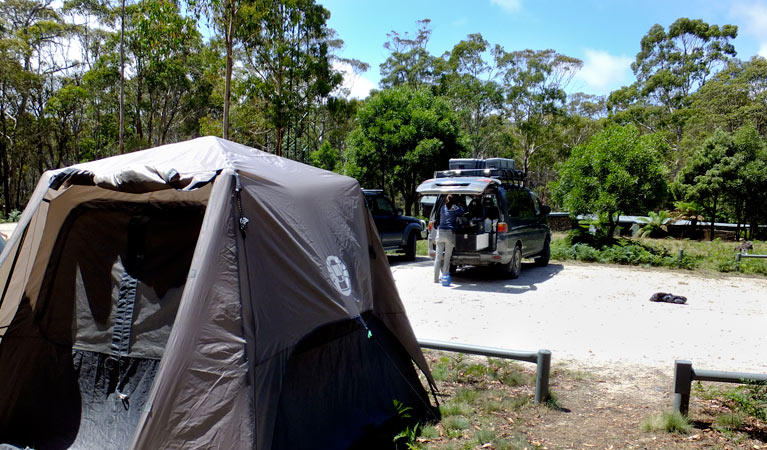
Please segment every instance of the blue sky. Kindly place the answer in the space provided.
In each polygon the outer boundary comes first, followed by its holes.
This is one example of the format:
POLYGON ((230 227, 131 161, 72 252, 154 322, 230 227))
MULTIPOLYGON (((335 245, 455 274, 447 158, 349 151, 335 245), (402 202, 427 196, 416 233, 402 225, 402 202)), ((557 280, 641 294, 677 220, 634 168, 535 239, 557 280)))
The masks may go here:
POLYGON ((629 67, 639 49, 641 39, 655 23, 667 27, 680 17, 705 20, 709 24, 733 24, 738 26, 738 37, 733 41, 740 59, 747 60, 758 54, 767 58, 767 0, 734 0, 730 1, 700 0, 647 0, 643 1, 595 0, 559 1, 549 0, 388 0, 380 1, 358 0, 316 0, 331 12, 329 24, 346 43, 341 56, 358 59, 370 64, 370 69, 358 79, 348 76, 353 97, 363 98, 371 88, 376 87, 380 78, 379 66, 389 54, 383 47, 390 31, 415 33, 417 20, 427 18, 431 20, 432 35, 427 49, 435 56, 439 56, 472 33, 480 33, 491 45, 500 44, 508 51, 527 49, 549 49, 584 60, 584 67, 573 80, 568 91, 604 95, 635 80, 629 67))

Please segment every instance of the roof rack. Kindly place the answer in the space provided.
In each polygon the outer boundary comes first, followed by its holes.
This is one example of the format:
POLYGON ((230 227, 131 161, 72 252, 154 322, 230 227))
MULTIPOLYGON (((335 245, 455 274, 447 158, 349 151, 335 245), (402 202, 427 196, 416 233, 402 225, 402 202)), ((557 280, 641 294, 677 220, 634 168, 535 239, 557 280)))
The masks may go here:
POLYGON ((485 177, 497 179, 504 184, 512 184, 521 185, 524 181, 524 172, 519 170, 494 168, 486 168, 482 169, 453 169, 434 172, 434 178, 472 177, 485 177))

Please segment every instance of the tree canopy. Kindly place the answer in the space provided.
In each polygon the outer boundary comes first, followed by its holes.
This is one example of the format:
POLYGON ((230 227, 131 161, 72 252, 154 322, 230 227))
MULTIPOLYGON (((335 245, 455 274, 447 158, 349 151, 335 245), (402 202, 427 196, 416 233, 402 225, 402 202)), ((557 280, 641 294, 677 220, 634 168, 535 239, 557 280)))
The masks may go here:
POLYGON ((665 175, 657 193, 676 180, 673 199, 687 211, 708 209, 707 216, 755 226, 767 220, 763 212, 764 145, 767 139, 767 60, 759 56, 736 59, 737 26, 681 17, 668 25, 655 25, 638 38, 633 83, 602 97, 575 92, 570 82, 583 63, 554 49, 506 48, 485 38, 480 30, 458 37, 442 55, 430 53, 431 21, 427 18, 415 22, 412 30, 393 30, 380 39, 388 58, 380 65, 381 83, 366 100, 349 98, 350 86, 343 84, 342 70, 359 74, 370 68, 366 62, 341 57, 343 38, 327 25, 332 12, 314 0, 126 0, 124 14, 119 0, 66 0, 6 0, 0 3, 0 195, 4 217, 23 207, 43 170, 209 134, 219 135, 293 159, 355 176, 367 187, 383 187, 410 212, 416 204, 415 185, 447 166, 449 157, 511 157, 527 174, 525 183, 556 208, 583 210, 646 213, 653 208, 672 208, 671 197, 663 204, 647 200, 634 166, 607 151, 603 143, 608 138, 627 150, 653 148, 665 175), (611 155, 597 181, 617 189, 636 181, 641 202, 631 205, 595 195, 587 200, 598 205, 585 207, 563 192, 564 186, 584 188, 567 177, 587 153, 611 155), (711 169, 725 175, 715 207, 694 178, 719 183, 711 169), (559 195, 551 196, 551 182, 559 180, 559 195))
POLYGON ((617 225, 619 215, 641 213, 659 206, 664 200, 667 192, 666 169, 662 163, 663 141, 656 135, 641 135, 635 125, 626 126, 611 126, 596 135, 586 144, 575 147, 570 156, 561 166, 559 171, 560 179, 554 183, 554 195, 571 214, 595 214, 607 224, 607 236, 612 236, 617 225))
POLYGON ((359 179, 365 187, 382 188, 393 194, 399 194, 404 198, 406 211, 410 215, 417 196, 415 189, 423 180, 432 176, 435 168, 447 167, 448 159, 461 154, 462 148, 457 118, 448 101, 423 89, 415 89, 405 85, 375 93, 357 113, 357 127, 350 135, 347 167, 350 174, 359 179))

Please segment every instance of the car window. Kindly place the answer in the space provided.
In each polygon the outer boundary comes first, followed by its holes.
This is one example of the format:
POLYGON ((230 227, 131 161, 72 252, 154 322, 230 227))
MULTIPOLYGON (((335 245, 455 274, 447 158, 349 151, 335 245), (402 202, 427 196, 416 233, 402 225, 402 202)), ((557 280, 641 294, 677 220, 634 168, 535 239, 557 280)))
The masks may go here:
POLYGON ((542 207, 542 203, 539 198, 535 193, 531 193, 531 195, 534 201, 535 215, 537 216, 541 214, 542 207))
POLYGON ((378 213, 390 214, 394 214, 394 209, 391 203, 387 198, 383 197, 376 197, 374 206, 375 206, 374 210, 378 213))
POLYGON ((526 190, 510 189, 506 191, 506 202, 509 216, 515 218, 528 218, 536 216, 536 212, 532 197, 530 195, 526 190))

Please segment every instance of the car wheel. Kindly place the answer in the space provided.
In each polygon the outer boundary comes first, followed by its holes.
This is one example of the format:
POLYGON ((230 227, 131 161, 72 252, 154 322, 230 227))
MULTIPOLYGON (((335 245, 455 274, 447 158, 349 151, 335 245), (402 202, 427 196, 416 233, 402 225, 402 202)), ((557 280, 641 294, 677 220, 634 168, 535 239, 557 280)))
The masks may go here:
POLYGON ((506 276, 510 279, 516 279, 520 275, 521 269, 522 259, 522 255, 520 246, 515 246, 513 251, 511 260, 509 262, 505 267, 506 276))
POLYGON ((417 241, 415 233, 411 232, 408 236, 407 242, 405 248, 405 258, 410 261, 414 261, 416 258, 416 241, 417 241))
POLYGON ((457 267, 459 267, 455 264, 450 264, 449 269, 449 273, 451 277, 455 275, 457 271, 457 267))
POLYGON ((545 241, 543 250, 541 252, 535 259, 535 265, 539 267, 544 267, 548 265, 550 258, 551 253, 550 244, 550 240, 547 238, 545 241))

